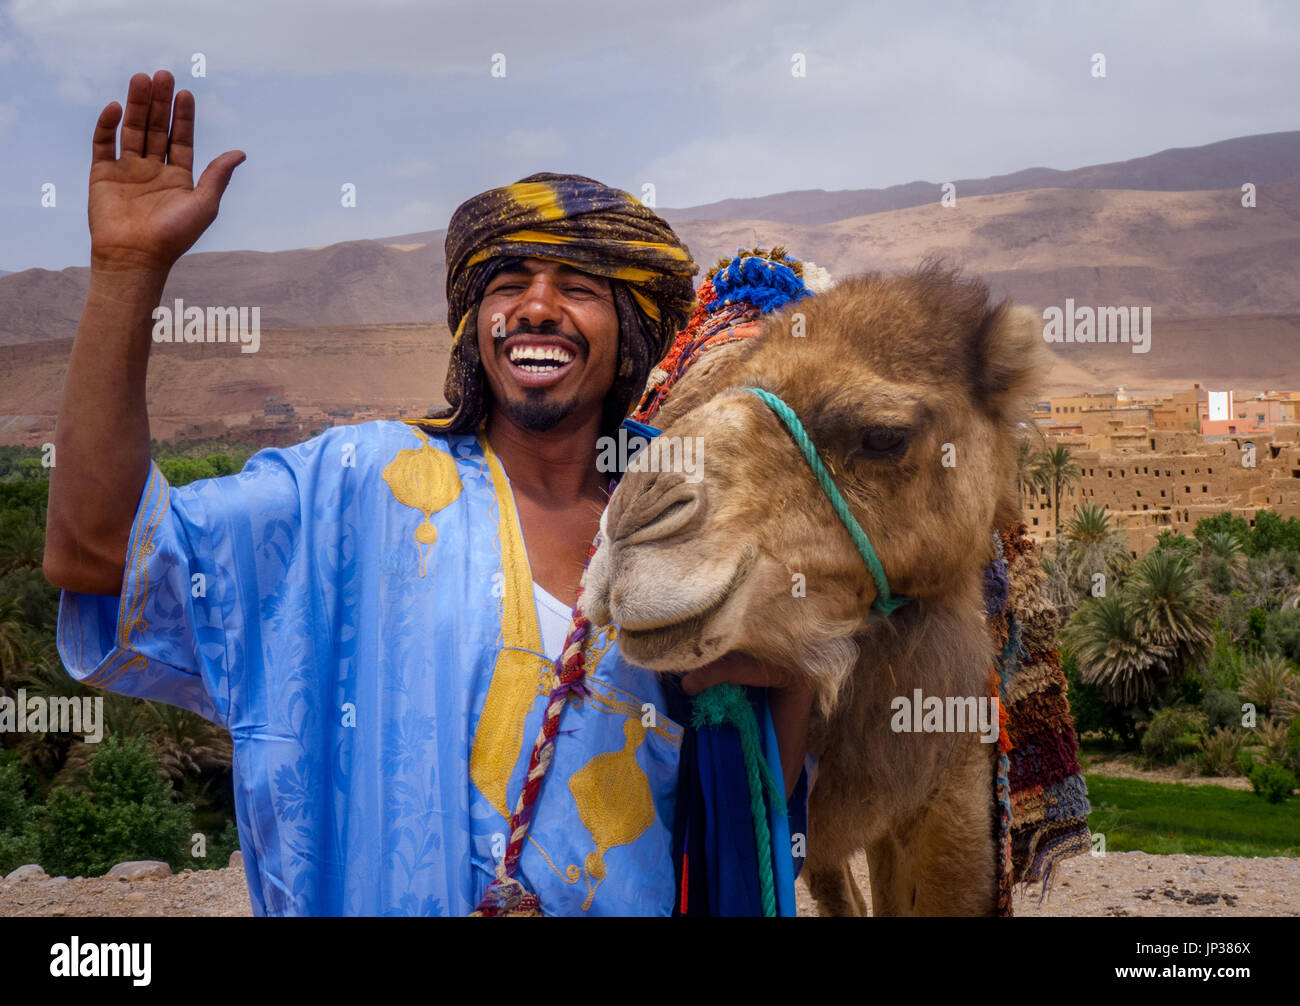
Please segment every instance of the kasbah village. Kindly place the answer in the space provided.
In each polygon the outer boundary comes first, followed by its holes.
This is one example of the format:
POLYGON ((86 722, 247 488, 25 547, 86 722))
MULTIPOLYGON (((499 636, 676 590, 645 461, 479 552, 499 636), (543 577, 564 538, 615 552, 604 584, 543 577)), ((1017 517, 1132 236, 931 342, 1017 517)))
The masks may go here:
MULTIPOLYGON (((1258 392, 1210 391, 1196 383, 1184 392, 1145 401, 1118 389, 1114 393, 1076 395, 1039 402, 1028 436, 1035 451, 1065 447, 1079 474, 1061 488, 1060 527, 1065 525, 1076 507, 1092 503, 1109 513, 1113 524, 1126 533, 1131 555, 1135 558, 1150 550, 1163 530, 1190 536, 1199 520, 1227 511, 1253 525, 1256 511, 1269 508, 1283 518, 1300 517, 1300 392, 1258 392)), ((1030 534, 1039 545, 1051 541, 1059 532, 1052 487, 1029 485, 1022 489, 1023 515, 1030 534)))

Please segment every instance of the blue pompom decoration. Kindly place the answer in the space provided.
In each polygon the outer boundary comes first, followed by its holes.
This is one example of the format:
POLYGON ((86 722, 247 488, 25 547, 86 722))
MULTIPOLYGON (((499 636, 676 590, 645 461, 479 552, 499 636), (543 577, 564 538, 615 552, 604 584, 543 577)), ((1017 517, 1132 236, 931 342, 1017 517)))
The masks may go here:
POLYGON ((737 256, 711 278, 717 298, 708 309, 711 313, 736 302, 748 302, 764 313, 774 310, 811 294, 800 278, 788 265, 755 256, 742 257, 742 251, 738 250, 737 256))

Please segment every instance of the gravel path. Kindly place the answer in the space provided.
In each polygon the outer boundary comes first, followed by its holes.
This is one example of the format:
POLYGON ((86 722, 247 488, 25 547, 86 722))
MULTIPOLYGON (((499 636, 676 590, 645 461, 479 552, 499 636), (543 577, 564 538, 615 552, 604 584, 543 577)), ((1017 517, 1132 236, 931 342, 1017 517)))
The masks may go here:
POLYGON ((1180 783, 1193 786, 1215 785, 1236 790, 1252 790, 1252 785, 1245 776, 1201 776, 1177 767, 1148 768, 1143 766, 1138 756, 1129 754, 1091 762, 1083 768, 1084 775, 1094 773, 1109 776, 1164 783, 1180 783))

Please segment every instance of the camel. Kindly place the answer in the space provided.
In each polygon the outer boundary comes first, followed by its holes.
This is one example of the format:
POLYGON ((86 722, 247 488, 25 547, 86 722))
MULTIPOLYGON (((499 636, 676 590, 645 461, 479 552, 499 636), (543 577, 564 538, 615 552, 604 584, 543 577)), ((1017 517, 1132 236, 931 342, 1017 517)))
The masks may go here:
POLYGON ((1043 355, 1039 316, 1009 302, 993 303, 984 284, 931 261, 910 274, 857 276, 767 317, 758 336, 712 350, 683 378, 656 418, 665 436, 703 437, 702 479, 668 471, 629 471, 612 496, 601 523, 601 541, 584 578, 585 611, 596 625, 617 623, 623 654, 638 665, 657 671, 687 671, 733 650, 808 675, 818 689, 808 746, 820 763, 809 806, 808 856, 803 874, 822 914, 865 915, 866 903, 848 868, 849 857, 865 848, 876 915, 990 915, 995 909, 995 840, 991 813, 997 746, 975 732, 902 732, 893 713, 898 696, 989 697, 994 646, 985 616, 980 572, 994 555, 994 528, 1020 520, 1013 465, 1013 430, 1037 381, 1043 355), (794 410, 883 565, 890 591, 912 599, 888 616, 873 607, 879 591, 864 561, 781 419, 749 387, 767 388, 794 410))

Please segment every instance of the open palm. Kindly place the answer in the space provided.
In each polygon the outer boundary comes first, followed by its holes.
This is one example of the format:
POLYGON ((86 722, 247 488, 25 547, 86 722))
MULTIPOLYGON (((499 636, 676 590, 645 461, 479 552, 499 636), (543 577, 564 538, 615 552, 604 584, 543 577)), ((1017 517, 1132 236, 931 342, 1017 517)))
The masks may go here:
POLYGON ((223 193, 235 167, 245 159, 242 151, 227 151, 212 161, 195 184, 193 180, 194 97, 185 89, 173 98, 174 79, 170 73, 159 70, 152 78, 142 73, 134 75, 129 83, 125 114, 117 101, 107 105, 100 114, 94 134, 88 205, 93 263, 101 265, 169 269, 215 219, 223 193), (119 121, 121 126, 120 156, 116 137, 119 121))

